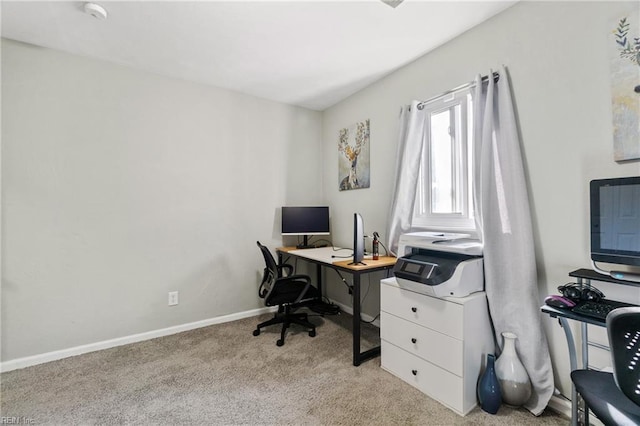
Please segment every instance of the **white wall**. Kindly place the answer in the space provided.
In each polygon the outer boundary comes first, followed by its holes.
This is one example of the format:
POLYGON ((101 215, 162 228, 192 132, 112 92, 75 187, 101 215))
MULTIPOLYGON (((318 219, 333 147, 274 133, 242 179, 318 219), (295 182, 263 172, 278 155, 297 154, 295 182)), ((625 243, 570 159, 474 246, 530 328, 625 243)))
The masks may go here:
POLYGON ((125 67, 10 41, 2 40, 2 253, 2 362, 34 355, 262 307, 256 293, 263 264, 255 243, 256 239, 272 247, 281 244, 276 212, 281 205, 319 203, 321 199, 321 114, 224 90, 137 71, 125 67), (167 292, 179 291, 180 305, 168 308, 167 292))
MULTIPOLYGON (((486 74, 504 64, 509 70, 521 127, 524 159, 529 182, 535 232, 540 298, 555 292, 558 285, 569 281, 568 272, 589 266, 588 215, 588 182, 594 178, 639 175, 639 162, 617 164, 613 160, 608 44, 612 20, 630 9, 634 3, 594 2, 521 2, 513 7, 324 112, 323 130, 325 167, 324 190, 334 215, 333 228, 335 244, 351 246, 351 214, 356 210, 364 215, 366 232, 380 231, 385 241, 398 130, 397 119, 400 107, 414 99, 424 100, 473 79, 477 73, 486 74), (371 189, 341 192, 337 188, 337 129, 367 118, 371 118, 371 189)), ((555 320, 545 319, 544 324, 550 343, 557 387, 570 396, 569 361, 564 335, 555 320)), ((345 301, 349 299, 342 285, 333 281, 328 287, 333 297, 345 301)), ((378 295, 375 285, 367 300, 369 312, 375 314, 378 295)), ((637 288, 628 287, 624 289, 627 296, 640 302, 637 288)))
MULTIPOLYGON (((414 99, 426 99, 505 64, 509 69, 522 132, 523 153, 530 184, 541 298, 566 281, 570 270, 589 266, 588 249, 587 186, 589 179, 640 174, 639 162, 616 164, 613 159, 607 40, 611 19, 630 8, 633 2, 522 2, 321 114, 101 62, 7 41, 2 42, 2 170, 3 202, 2 361, 259 307, 255 291, 261 266, 254 243, 258 238, 272 246, 281 244, 275 211, 280 205, 326 202, 331 206, 333 243, 350 247, 353 211, 364 214, 366 233, 386 231, 397 139, 397 118, 400 107, 414 99), (337 130, 367 118, 371 119, 371 189, 338 192, 337 130), (180 290, 180 306, 167 308, 167 291, 180 290)), ((545 318, 557 383, 565 395, 569 394, 568 361, 565 339, 556 321, 545 318)), ((348 292, 328 274, 330 296, 349 304, 348 292)), ((376 315, 379 295, 374 277, 365 305, 366 312, 376 315)), ((637 290, 625 287, 624 294, 640 301, 637 290)))

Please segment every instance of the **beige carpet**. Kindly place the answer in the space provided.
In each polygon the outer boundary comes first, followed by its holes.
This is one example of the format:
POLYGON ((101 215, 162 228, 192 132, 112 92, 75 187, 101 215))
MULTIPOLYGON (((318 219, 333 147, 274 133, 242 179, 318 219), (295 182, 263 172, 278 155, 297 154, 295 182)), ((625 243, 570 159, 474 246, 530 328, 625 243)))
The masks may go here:
MULTIPOLYGON (((350 316, 342 314, 335 317, 313 317, 312 321, 318 325, 316 338, 310 338, 305 331, 289 330, 284 347, 276 347, 277 332, 273 327, 255 338, 252 334, 255 325, 269 316, 255 317, 75 357, 1 374, 1 415, 30 419, 36 424, 140 424, 301 425, 529 425, 568 425, 568 420, 548 410, 541 417, 534 417, 527 410, 502 407, 496 415, 490 415, 477 408, 465 417, 461 417, 380 368, 380 358, 373 359, 356 368, 351 365, 350 316)), ((370 342, 376 340, 376 328, 367 337, 370 342)))

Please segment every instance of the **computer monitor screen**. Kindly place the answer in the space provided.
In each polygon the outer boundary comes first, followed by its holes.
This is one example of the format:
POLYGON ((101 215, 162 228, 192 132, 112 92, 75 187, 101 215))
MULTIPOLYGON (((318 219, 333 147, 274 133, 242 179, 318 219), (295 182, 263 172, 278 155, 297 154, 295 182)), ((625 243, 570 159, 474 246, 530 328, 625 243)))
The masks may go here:
POLYGON ((634 177, 595 180, 591 182, 590 193, 591 235, 591 259, 595 261, 617 264, 640 266, 640 176, 634 177))
POLYGON ((330 235, 329 206, 298 207, 284 206, 282 209, 282 235, 300 235, 304 236, 304 241, 300 246, 308 247, 308 236, 315 235, 330 235))

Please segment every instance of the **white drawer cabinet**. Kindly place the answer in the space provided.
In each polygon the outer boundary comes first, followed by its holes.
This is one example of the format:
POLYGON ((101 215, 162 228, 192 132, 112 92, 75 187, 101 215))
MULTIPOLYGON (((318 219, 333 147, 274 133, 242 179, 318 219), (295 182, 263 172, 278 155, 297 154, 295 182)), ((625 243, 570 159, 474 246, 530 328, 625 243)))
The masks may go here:
POLYGON ((436 298, 401 287, 393 277, 381 281, 381 367, 385 369, 461 415, 465 415, 477 405, 476 386, 487 353, 494 353, 494 346, 485 293, 478 292, 462 298, 436 298))

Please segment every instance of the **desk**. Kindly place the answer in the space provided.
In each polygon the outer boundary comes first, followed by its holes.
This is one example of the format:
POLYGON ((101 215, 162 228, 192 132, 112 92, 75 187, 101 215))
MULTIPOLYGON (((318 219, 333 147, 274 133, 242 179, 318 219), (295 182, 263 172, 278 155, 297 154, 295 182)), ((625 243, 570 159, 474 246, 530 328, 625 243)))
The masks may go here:
MULTIPOLYGON (((588 369, 588 342, 587 325, 589 324, 597 326, 606 327, 606 321, 575 313, 567 309, 557 309, 543 304, 541 311, 553 318, 558 318, 562 328, 563 328, 568 345, 571 371, 577 369, 577 350, 572 333, 567 320, 574 320, 581 323, 581 335, 582 369, 588 369)), ((594 271, 587 269, 580 269, 569 273, 569 276, 576 278, 579 285, 584 286, 590 286, 592 278, 594 280, 625 285, 637 286, 640 284, 631 282, 618 280, 611 277, 599 274, 594 271)), ((572 393, 571 397, 572 405, 572 415, 571 426, 577 426, 579 413, 577 393, 575 387, 572 382, 572 393)), ((584 418, 583 425, 588 426, 589 422, 588 408, 585 403, 584 418)))
POLYGON ((361 353, 360 341, 361 327, 360 321, 361 305, 360 298, 361 290, 360 281, 363 274, 392 269, 398 259, 390 256, 380 256, 378 260, 364 259, 363 264, 351 265, 352 259, 335 258, 331 256, 344 256, 347 251, 332 247, 328 247, 309 249, 298 249, 294 247, 282 247, 276 249, 278 256, 279 263, 282 264, 285 255, 301 259, 316 265, 318 290, 322 295, 322 267, 328 267, 338 271, 349 273, 353 278, 353 365, 358 366, 365 361, 380 355, 381 347, 378 346, 361 353))

